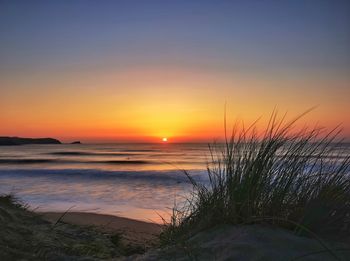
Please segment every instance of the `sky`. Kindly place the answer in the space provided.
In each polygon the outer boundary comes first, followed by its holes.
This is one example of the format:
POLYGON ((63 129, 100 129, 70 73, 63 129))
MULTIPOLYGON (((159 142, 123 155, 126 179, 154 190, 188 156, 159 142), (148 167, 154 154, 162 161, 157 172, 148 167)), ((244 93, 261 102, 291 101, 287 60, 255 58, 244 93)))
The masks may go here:
POLYGON ((276 106, 282 115, 286 110, 291 117, 299 114, 311 107, 317 107, 302 119, 300 124, 318 125, 330 129, 342 123, 344 137, 350 138, 350 2, 333 0, 325 1, 237 1, 132 1, 78 1, 32 1, 0 0, 0 136, 53 137, 66 141, 79 140, 86 142, 154 142, 168 136, 169 141, 180 142, 209 141, 223 136, 223 121, 226 107, 227 118, 230 123, 238 119, 250 123, 260 116, 262 126, 276 106))

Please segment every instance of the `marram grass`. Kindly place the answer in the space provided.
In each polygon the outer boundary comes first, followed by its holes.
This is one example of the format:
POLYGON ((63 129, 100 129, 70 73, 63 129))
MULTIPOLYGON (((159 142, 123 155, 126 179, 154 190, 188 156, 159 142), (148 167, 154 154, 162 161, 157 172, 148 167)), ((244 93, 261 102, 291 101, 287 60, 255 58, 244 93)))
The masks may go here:
POLYGON ((185 205, 180 208, 174 207, 170 222, 166 222, 166 228, 161 235, 161 241, 166 244, 186 238, 201 230, 221 224, 241 224, 266 223, 289 229, 299 233, 327 236, 333 236, 350 235, 350 156, 346 150, 342 150, 342 141, 338 138, 341 131, 337 128, 330 132, 326 133, 320 129, 310 129, 306 128, 295 133, 294 128, 295 123, 301 116, 287 123, 284 118, 279 119, 274 111, 267 128, 262 135, 258 135, 254 124, 248 128, 234 128, 231 136, 227 138, 224 144, 216 144, 209 146, 212 159, 207 167, 208 183, 198 182, 193 179, 189 173, 185 172, 193 186, 193 190, 185 205))

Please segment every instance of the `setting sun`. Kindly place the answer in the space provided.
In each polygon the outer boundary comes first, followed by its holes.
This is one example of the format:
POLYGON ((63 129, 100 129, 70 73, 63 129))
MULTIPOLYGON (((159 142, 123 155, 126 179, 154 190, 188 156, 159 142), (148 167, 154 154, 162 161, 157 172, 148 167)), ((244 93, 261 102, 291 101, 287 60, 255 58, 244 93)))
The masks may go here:
POLYGON ((151 259, 156 260, 180 259, 217 260, 332 260, 350 260, 350 248, 344 249, 350 242, 350 0, 324 1, 185 0, 165 1, 48 1, 0 0, 0 96, 0 221, 0 256, 0 260, 26 260, 30 257, 75 260, 151 259))

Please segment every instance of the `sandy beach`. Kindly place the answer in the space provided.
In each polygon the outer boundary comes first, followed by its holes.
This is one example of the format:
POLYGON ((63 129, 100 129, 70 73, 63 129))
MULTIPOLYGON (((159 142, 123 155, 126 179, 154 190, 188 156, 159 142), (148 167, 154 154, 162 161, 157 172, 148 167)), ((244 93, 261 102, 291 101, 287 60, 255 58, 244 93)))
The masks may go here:
POLYGON ((61 222, 82 226, 92 226, 96 229, 102 232, 111 233, 121 233, 125 243, 131 243, 141 245, 148 245, 152 242, 154 242, 161 231, 163 225, 141 221, 122 217, 94 213, 78 212, 70 212, 65 214, 58 212, 42 212, 38 214, 40 214, 44 220, 54 223, 56 223, 58 219, 61 222))

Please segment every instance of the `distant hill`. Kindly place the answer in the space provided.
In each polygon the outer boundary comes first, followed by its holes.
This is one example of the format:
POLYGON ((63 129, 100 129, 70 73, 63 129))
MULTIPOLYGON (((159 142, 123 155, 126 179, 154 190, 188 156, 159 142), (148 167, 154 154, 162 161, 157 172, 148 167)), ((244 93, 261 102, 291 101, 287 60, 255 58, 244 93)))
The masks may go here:
POLYGON ((0 137, 0 146, 3 145, 3 146, 8 145, 17 145, 36 144, 61 144, 61 142, 59 140, 51 138, 29 138, 11 137, 0 137))

